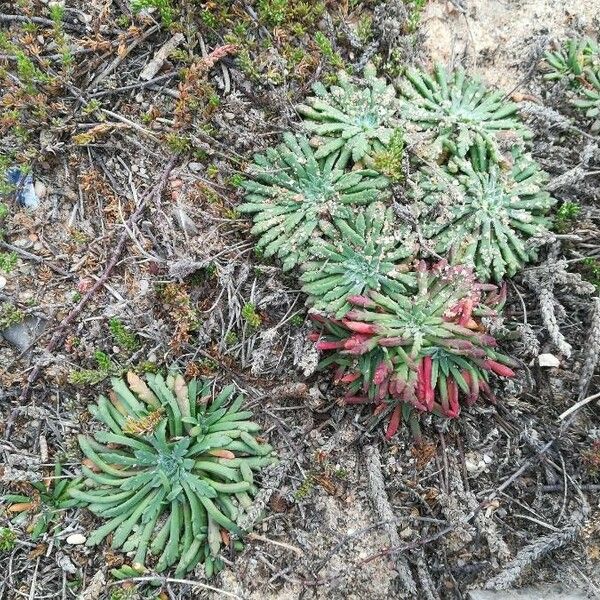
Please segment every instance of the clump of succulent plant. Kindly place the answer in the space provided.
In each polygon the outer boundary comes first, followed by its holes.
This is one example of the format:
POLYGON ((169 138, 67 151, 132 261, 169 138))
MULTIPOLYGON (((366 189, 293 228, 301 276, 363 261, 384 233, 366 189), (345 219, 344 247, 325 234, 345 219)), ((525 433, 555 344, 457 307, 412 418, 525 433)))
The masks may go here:
POLYGON ((548 71, 544 75, 545 78, 552 81, 559 81, 567 78, 573 84, 577 86, 581 83, 580 79, 583 75, 586 68, 590 67, 600 61, 600 49, 597 43, 588 38, 578 40, 572 39, 565 42, 562 47, 556 50, 546 52, 544 56, 548 71))
POLYGON ((341 318, 350 308, 348 296, 361 294, 368 289, 385 293, 396 292, 403 293, 415 280, 408 272, 410 266, 403 261, 415 253, 416 245, 407 232, 407 228, 396 221, 392 208, 387 209, 380 203, 374 203, 358 213, 354 221, 336 221, 336 226, 330 225, 323 229, 323 237, 313 243, 310 249, 310 260, 302 265, 303 273, 300 279, 303 285, 302 290, 309 295, 309 302, 316 309, 341 318))
POLYGON ((575 107, 585 112, 586 116, 593 119, 591 131, 594 132, 600 130, 600 47, 596 42, 588 38, 567 40, 558 50, 550 51, 545 54, 545 61, 548 71, 543 75, 547 80, 565 82, 569 84, 569 94, 575 107))
POLYGON ((126 381, 113 379, 109 399, 102 395, 89 411, 109 429, 95 432, 92 436, 79 435, 79 444, 86 458, 82 467, 85 489, 70 490, 73 498, 85 503, 91 512, 107 521, 89 536, 87 545, 97 545, 112 533, 111 548, 135 553, 132 562, 134 569, 144 568, 148 554, 157 558, 155 569, 159 572, 175 564, 177 575, 185 574, 202 561, 208 576, 220 566, 219 552, 222 544, 230 541, 230 533, 240 537, 244 533, 236 523, 256 491, 253 472, 273 462, 271 446, 257 442, 255 435, 260 426, 249 420, 251 412, 241 410, 244 398, 241 394, 228 405, 235 386, 228 386, 214 397, 210 385, 193 380, 186 382, 181 375, 169 375, 166 380, 160 375, 147 374, 146 381, 129 372, 126 381))
POLYGON ((318 349, 332 353, 320 363, 322 368, 333 365, 335 369, 335 381, 348 385, 344 401, 348 404, 376 403, 376 414, 389 414, 386 436, 390 438, 397 431, 403 417, 417 433, 419 413, 433 413, 442 417, 455 418, 460 414, 460 397, 470 406, 482 395, 495 401, 490 385, 491 374, 507 377, 513 376, 516 362, 497 351, 495 339, 485 330, 481 317, 494 315, 502 307, 505 297, 505 289, 498 290, 495 285, 477 283, 472 270, 463 266, 450 266, 444 260, 430 267, 421 261, 414 272, 416 283, 409 293, 382 293, 373 291, 347 298, 353 307, 341 320, 314 314, 319 331, 312 334, 318 349))
POLYGON ((442 65, 437 65, 432 75, 415 69, 408 69, 400 85, 402 97, 400 101, 400 114, 406 123, 409 135, 411 127, 421 131, 429 132, 433 138, 428 153, 435 157, 445 152, 462 157, 466 156, 470 148, 477 144, 485 146, 495 160, 500 160, 502 142, 506 142, 509 147, 531 138, 531 132, 517 119, 517 104, 506 101, 502 92, 488 90, 480 81, 467 77, 463 69, 458 69, 449 74, 442 65))
POLYGON ((70 495, 70 491, 78 488, 81 483, 79 478, 73 479, 63 476, 61 463, 56 463, 54 470, 54 477, 25 484, 21 484, 23 488, 22 493, 10 493, 5 495, 0 499, 8 504, 6 510, 9 515, 13 515, 10 522, 14 525, 24 525, 32 540, 36 540, 48 531, 62 511, 76 506, 80 503, 70 495))
POLYGON ((512 165, 502 165, 489 160, 483 152, 472 152, 470 158, 452 158, 445 167, 427 166, 422 168, 417 183, 413 189, 415 198, 422 200, 419 222, 423 236, 432 241, 435 252, 447 257, 451 251, 461 262, 474 265, 480 279, 498 281, 505 275, 514 275, 523 264, 535 258, 535 250, 527 247, 525 242, 527 238, 545 231, 551 222, 545 215, 556 202, 544 188, 548 176, 535 163, 516 150, 512 153, 512 165))
POLYGON ((260 237, 256 247, 263 250, 264 257, 277 256, 283 261, 283 269, 287 270, 306 260, 309 242, 322 234, 322 230, 332 221, 353 220, 355 207, 369 204, 386 197, 389 181, 375 170, 365 169, 345 172, 346 160, 339 152, 329 154, 326 159, 318 160, 306 138, 287 133, 283 135, 284 143, 275 148, 268 149, 264 155, 256 155, 254 164, 250 170, 251 180, 246 180, 242 184, 246 191, 245 200, 238 209, 241 213, 253 213, 254 225, 250 232, 260 237))
POLYGON ((316 136, 316 158, 323 158, 340 151, 345 155, 349 155, 355 162, 362 161, 370 165, 374 153, 384 152, 399 122, 396 117, 397 103, 395 88, 376 76, 376 68, 372 65, 366 65, 360 84, 352 82, 349 76, 343 71, 338 74, 339 85, 333 85, 328 89, 319 82, 312 87, 316 95, 297 107, 298 112, 305 118, 304 128, 316 136))
POLYGON ((585 112, 586 117, 593 119, 591 131, 596 132, 600 130, 600 66, 597 69, 587 68, 584 74, 586 85, 582 85, 577 98, 573 100, 573 105, 585 112))

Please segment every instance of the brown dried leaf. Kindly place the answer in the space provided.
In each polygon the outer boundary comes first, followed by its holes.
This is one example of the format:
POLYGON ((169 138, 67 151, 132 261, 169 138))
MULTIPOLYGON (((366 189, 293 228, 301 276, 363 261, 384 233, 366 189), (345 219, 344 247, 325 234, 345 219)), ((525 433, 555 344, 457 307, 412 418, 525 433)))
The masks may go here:
POLYGON ((188 387, 184 379, 181 374, 177 374, 174 381, 174 391, 176 396, 177 402, 181 411, 184 416, 189 416, 190 412, 189 408, 188 391, 188 387))
POLYGON ((132 371, 129 371, 126 377, 130 390, 139 396, 139 399, 154 407, 159 407, 160 403, 154 394, 140 377, 132 371))

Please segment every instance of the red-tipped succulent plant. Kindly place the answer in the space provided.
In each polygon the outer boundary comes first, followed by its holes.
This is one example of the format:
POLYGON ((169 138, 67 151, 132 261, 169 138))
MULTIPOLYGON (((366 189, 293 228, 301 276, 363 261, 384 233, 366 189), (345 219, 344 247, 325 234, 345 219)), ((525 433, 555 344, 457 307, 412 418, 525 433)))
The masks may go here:
POLYGON ((320 350, 332 352, 321 363, 322 368, 333 365, 335 369, 335 382, 347 385, 346 404, 376 403, 376 414, 391 413, 386 433, 388 439, 395 434, 403 418, 415 429, 418 413, 431 412, 446 418, 456 418, 460 412, 460 400, 471 406, 481 396, 496 401, 490 386, 490 376, 511 377, 517 362, 497 351, 495 338, 487 333, 480 317, 496 315, 504 303, 506 290, 490 284, 477 283, 472 269, 462 266, 451 266, 444 260, 429 267, 423 260, 415 266, 415 287, 408 292, 383 294, 373 291, 347 298, 353 308, 340 320, 316 314, 311 315, 319 329, 311 335, 320 350))

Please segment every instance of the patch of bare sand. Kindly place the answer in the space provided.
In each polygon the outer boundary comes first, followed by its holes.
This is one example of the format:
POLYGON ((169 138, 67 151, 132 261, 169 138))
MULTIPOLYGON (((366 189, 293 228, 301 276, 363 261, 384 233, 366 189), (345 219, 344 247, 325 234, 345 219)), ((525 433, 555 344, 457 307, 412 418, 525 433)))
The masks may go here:
POLYGON ((382 528, 377 526, 379 519, 371 507, 370 500, 362 490, 368 487, 365 474, 357 463, 359 459, 356 452, 348 450, 337 464, 349 474, 348 490, 339 497, 328 495, 320 486, 304 504, 308 522, 296 532, 295 540, 286 538, 277 540, 304 549, 304 555, 300 557, 286 549, 288 566, 283 573, 284 585, 277 590, 277 583, 270 585, 266 583, 273 575, 266 567, 265 557, 281 549, 269 544, 253 543, 241 570, 241 560, 236 563, 233 570, 225 570, 221 575, 221 588, 231 593, 235 593, 248 600, 296 600, 304 594, 313 600, 383 600, 398 597, 395 587, 396 571, 389 557, 384 556, 372 561, 367 559, 389 547, 390 541, 382 528), (360 473, 358 481, 352 476, 360 473), (317 584, 304 583, 314 581, 316 576, 317 584))
POLYGON ((600 28, 600 0, 589 0, 574 2, 559 0, 456 0, 455 4, 445 0, 430 0, 423 13, 421 30, 425 37, 424 55, 432 62, 440 61, 445 64, 456 63, 465 57, 464 63, 470 72, 479 74, 487 83, 509 91, 518 86, 546 35, 550 41, 562 39, 570 35, 581 34, 596 37, 600 28), (464 9, 456 8, 460 4, 464 9))

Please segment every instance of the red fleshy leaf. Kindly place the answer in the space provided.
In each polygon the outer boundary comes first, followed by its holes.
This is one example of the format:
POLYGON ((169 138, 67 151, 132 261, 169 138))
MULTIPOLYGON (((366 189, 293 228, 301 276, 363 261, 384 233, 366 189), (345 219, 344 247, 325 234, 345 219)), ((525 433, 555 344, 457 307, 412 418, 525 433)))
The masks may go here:
POLYGON ((424 403, 428 411, 432 410, 434 399, 434 394, 432 378, 432 367, 433 361, 431 356, 429 354, 423 358, 423 376, 424 398, 424 403))
POLYGON ((316 350, 330 350, 344 348, 344 341, 331 341, 323 340, 316 343, 316 350))
POLYGON ((352 295, 347 298, 347 301, 351 304, 362 307, 368 308, 372 308, 376 307, 376 303, 368 297, 359 295, 352 295))
POLYGON ((383 361, 376 366, 373 376, 373 383, 376 385, 380 385, 388 376, 391 372, 391 368, 389 364, 383 361))
POLYGON ((401 418, 401 406, 397 405, 394 409, 390 418, 387 428, 385 436, 389 441, 397 431, 399 427, 401 418))
POLYGON ((470 298, 465 298, 461 303, 461 315, 458 324, 462 326, 466 326, 471 320, 472 313, 473 309, 473 300, 470 298))
POLYGON ((373 334, 377 333, 378 329, 376 325, 369 323, 362 322, 358 321, 352 321, 347 319, 343 319, 342 322, 345 327, 350 330, 358 333, 365 334, 373 334))
POLYGON ((448 418, 456 418, 460 413, 460 407, 458 399, 458 387, 456 381, 453 379, 449 378, 447 383, 448 389, 448 402, 449 406, 447 411, 444 412, 448 418))
POLYGON ((347 373, 337 380, 341 383, 351 383, 357 380, 361 375, 360 373, 347 373))
POLYGON ((513 377, 515 374, 513 370, 506 366, 496 361, 489 359, 483 360, 483 367, 489 370, 500 376, 505 377, 513 377))

